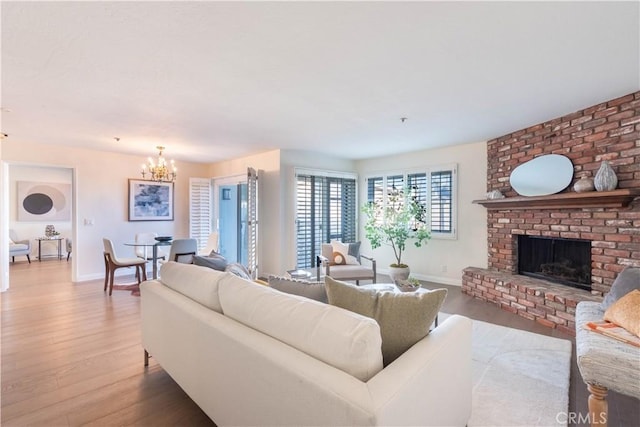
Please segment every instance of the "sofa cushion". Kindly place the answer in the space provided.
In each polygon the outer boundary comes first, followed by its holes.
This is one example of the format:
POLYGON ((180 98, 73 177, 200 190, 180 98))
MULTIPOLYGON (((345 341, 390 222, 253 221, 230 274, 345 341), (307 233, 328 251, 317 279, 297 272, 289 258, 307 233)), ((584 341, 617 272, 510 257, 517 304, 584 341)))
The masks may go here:
POLYGON ((295 295, 286 294, 270 288, 228 274, 220 280, 219 287, 220 301, 224 315, 287 344, 313 357, 347 373, 363 381, 367 381, 383 368, 382 359, 380 329, 374 320, 345 310, 295 295))
POLYGON ((612 304, 604 313, 604 319, 621 327, 639 337, 640 337, 640 290, 635 289, 624 296, 612 304))
POLYGON ((269 286, 282 292, 301 296, 324 303, 328 302, 324 282, 311 282, 303 280, 292 279, 276 276, 269 276, 268 281, 269 286))
POLYGON ((166 286, 199 303, 221 314, 222 310, 218 295, 218 282, 226 274, 210 268, 171 261, 163 264, 160 271, 160 281, 166 286))
POLYGON ((382 350, 385 367, 429 333, 429 328, 435 319, 447 293, 447 289, 438 289, 430 291, 424 290, 413 293, 380 292, 370 289, 363 289, 345 282, 341 282, 327 276, 325 281, 328 298, 330 304, 370 317, 376 320, 380 326, 382 339, 382 350))
POLYGON ((610 290, 606 295, 601 305, 602 310, 606 310, 616 301, 628 293, 635 289, 640 289, 640 267, 626 267, 615 279, 610 290))

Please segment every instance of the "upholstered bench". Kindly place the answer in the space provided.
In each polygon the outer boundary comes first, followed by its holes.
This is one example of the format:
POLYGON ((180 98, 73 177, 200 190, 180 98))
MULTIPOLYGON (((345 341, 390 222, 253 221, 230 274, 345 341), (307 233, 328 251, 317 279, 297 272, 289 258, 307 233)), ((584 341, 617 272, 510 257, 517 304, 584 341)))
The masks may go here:
POLYGON ((586 329, 585 325, 589 322, 598 322, 603 320, 606 308, 618 299, 640 286, 640 268, 627 268, 618 277, 602 304, 597 302, 585 301, 578 303, 576 310, 576 350, 578 367, 590 393, 588 404, 591 426, 607 427, 608 408, 606 397, 609 389, 625 395, 640 398, 640 348, 617 340, 586 329))

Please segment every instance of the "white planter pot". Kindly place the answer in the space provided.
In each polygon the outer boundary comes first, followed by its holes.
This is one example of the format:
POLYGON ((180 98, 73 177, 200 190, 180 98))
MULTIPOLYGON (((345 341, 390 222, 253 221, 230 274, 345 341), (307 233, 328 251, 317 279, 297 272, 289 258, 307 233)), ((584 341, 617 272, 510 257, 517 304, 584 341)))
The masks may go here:
POLYGON ((395 283, 399 280, 407 280, 410 274, 410 268, 408 267, 395 267, 389 266, 389 275, 393 283, 395 283))

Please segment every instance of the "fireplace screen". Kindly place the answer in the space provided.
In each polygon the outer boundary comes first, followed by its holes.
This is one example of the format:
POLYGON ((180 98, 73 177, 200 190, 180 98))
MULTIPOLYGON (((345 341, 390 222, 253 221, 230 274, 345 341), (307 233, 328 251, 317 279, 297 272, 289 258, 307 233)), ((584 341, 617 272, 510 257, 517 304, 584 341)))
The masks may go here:
POLYGON ((535 236, 518 235, 518 273, 551 281, 582 289, 591 290, 591 241, 581 240, 548 238, 535 236))

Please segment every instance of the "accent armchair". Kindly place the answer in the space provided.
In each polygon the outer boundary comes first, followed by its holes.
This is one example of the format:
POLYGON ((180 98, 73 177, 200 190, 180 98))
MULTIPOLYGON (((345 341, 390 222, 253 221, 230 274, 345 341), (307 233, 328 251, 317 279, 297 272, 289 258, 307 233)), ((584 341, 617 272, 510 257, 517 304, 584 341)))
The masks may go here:
POLYGON ((9 254, 12 258, 12 262, 15 262, 15 256, 26 256, 29 263, 31 263, 30 259, 31 249, 31 243, 29 239, 23 240, 19 240, 14 230, 10 229, 9 232, 10 239, 9 248, 9 254))
POLYGON ((363 258, 372 264, 370 266, 361 264, 336 264, 332 262, 334 253, 332 244, 322 244, 321 248, 322 254, 317 256, 317 267, 316 280, 320 282, 322 269, 324 269, 325 275, 337 280, 345 280, 349 281, 354 280, 358 286, 360 280, 372 280, 372 283, 376 283, 376 260, 372 257, 366 255, 360 254, 355 258, 363 258))

